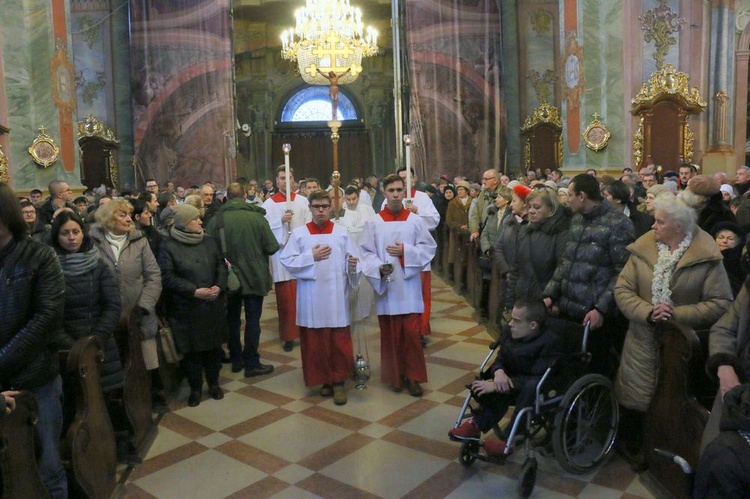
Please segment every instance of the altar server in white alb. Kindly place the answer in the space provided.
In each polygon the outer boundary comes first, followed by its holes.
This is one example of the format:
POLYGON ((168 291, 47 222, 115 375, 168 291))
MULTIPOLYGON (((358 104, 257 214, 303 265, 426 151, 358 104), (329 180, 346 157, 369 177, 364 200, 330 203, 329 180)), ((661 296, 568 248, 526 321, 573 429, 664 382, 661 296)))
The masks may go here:
MULTIPOLYGON (((355 186, 350 186, 345 189, 345 202, 344 209, 338 211, 338 219, 333 221, 347 230, 354 246, 357 250, 355 256, 359 257, 359 246, 366 222, 372 220, 376 215, 371 206, 363 204, 359 197, 359 189, 355 186)), ((352 324, 365 319, 372 314, 374 303, 374 292, 372 287, 366 279, 361 279, 359 283, 356 295, 357 302, 351 318, 352 324)))
POLYGON ((347 402, 344 386, 345 381, 352 377, 353 355, 348 302, 349 286, 348 271, 356 272, 357 259, 354 255, 356 250, 346 229, 333 223, 330 219, 333 211, 331 198, 328 192, 321 190, 308 193, 309 205, 313 220, 304 226, 295 228, 280 257, 280 261, 297 280, 297 311, 296 322, 300 330, 300 340, 303 375, 306 387, 322 385, 320 392, 323 396, 333 395, 335 404, 342 405, 347 402))
MULTIPOLYGON (((291 184, 294 179, 294 171, 290 168, 290 179, 286 178, 285 165, 277 167, 276 185, 278 190, 264 202, 262 207, 266 210, 266 218, 279 245, 283 248, 291 230, 303 226, 311 220, 311 215, 305 197, 290 191, 289 204, 286 195, 287 180, 291 184)), ((297 284, 294 278, 279 261, 281 250, 270 257, 270 262, 277 302, 277 307, 279 322, 279 336, 285 351, 292 351, 294 343, 299 337, 299 329, 296 324, 296 290, 297 284)))
POLYGON ((423 309, 421 273, 435 255, 436 243, 421 218, 402 206, 405 190, 405 182, 397 175, 391 174, 382 181, 386 199, 386 207, 371 221, 366 224, 360 245, 361 265, 362 272, 373 286, 377 295, 376 307, 381 331, 381 379, 390 385, 394 391, 400 392, 405 385, 412 396, 422 396, 422 388, 419 384, 427 381, 426 367, 420 334, 423 309))
MULTIPOLYGON (((417 178, 413 168, 410 168, 411 172, 411 183, 412 187, 410 195, 405 193, 402 203, 406 209, 419 216, 425 224, 428 231, 435 230, 440 221, 440 216, 431 199, 427 194, 421 191, 417 191, 413 186, 416 185, 417 178), (410 197, 411 202, 407 202, 410 197)), ((430 334, 431 330, 429 320, 431 312, 431 267, 429 262, 421 274, 424 311, 421 322, 421 335, 426 336, 430 334)), ((406 167, 402 166, 396 171, 406 184, 406 167)), ((384 208, 387 201, 384 201, 383 206, 384 208)))

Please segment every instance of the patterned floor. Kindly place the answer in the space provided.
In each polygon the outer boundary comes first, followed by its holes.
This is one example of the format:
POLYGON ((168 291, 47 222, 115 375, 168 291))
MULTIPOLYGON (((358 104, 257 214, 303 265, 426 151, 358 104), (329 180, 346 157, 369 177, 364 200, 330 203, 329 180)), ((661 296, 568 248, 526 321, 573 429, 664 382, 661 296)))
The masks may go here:
MULTIPOLYGON (((264 302, 262 359, 277 366, 273 374, 258 378, 246 378, 222 369, 222 385, 227 394, 221 402, 205 398, 197 408, 186 407, 188 389, 184 384, 169 413, 162 418, 157 437, 145 461, 130 473, 121 495, 130 498, 250 498, 439 497, 462 498, 515 496, 516 480, 523 462, 523 452, 518 452, 503 466, 476 461, 469 469, 458 463, 459 446, 446 438, 466 394, 465 386, 485 356, 490 339, 485 329, 472 319, 472 309, 437 277, 433 277, 432 337, 426 351, 429 381, 421 399, 393 392, 379 382, 379 345, 377 321, 372 318, 355 329, 355 336, 364 332, 373 374, 366 390, 356 391, 352 382, 347 384, 349 404, 336 407, 331 398, 323 398, 303 385, 299 349, 287 354, 276 339, 277 322, 274 294, 264 302)), ((621 498, 652 497, 637 477, 622 460, 615 456, 597 472, 583 476, 566 475, 552 458, 539 457, 540 470, 532 497, 576 497, 621 498)))

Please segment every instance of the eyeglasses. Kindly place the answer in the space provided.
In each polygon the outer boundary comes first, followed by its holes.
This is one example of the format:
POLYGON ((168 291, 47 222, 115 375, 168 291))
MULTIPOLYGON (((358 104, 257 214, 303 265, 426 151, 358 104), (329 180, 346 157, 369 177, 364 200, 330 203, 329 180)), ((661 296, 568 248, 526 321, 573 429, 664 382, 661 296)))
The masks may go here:
POLYGON ((25 211, 27 210, 22 210, 22 214, 25 216, 33 215, 37 213, 36 212, 35 210, 25 211))
POLYGON ((331 207, 331 205, 330 204, 327 204, 323 205, 310 205, 310 209, 313 210, 325 210, 331 207))
POLYGON ((481 177, 483 178, 480 180, 484 181, 495 180, 498 178, 496 177, 481 177))

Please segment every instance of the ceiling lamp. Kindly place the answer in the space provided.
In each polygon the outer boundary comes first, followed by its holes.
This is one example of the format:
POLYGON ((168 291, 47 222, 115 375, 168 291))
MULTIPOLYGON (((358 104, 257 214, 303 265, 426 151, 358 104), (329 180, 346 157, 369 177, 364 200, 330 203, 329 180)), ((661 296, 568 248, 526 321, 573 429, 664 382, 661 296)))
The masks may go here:
POLYGON ((282 45, 282 57, 291 61, 297 61, 300 73, 304 81, 313 85, 330 85, 332 76, 338 84, 347 84, 355 81, 362 70, 361 62, 362 58, 377 54, 377 31, 370 27, 364 28, 361 10, 351 6, 349 0, 306 0, 306 6, 295 11, 296 27, 285 30, 281 35, 282 45))

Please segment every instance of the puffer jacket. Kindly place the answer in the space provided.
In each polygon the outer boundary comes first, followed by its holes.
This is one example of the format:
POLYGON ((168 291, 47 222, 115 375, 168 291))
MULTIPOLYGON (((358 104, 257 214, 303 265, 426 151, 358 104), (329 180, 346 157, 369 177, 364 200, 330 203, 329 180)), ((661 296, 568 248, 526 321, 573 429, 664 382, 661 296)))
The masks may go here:
POLYGON ((57 359, 52 355, 51 346, 56 328, 62 322, 65 287, 61 268, 53 250, 49 247, 26 237, 11 241, 8 246, 0 251, 0 325, 0 385, 2 389, 28 389, 40 387, 52 382, 58 374, 57 359))
MULTIPOLYGON (((615 295, 620 310, 630 322, 615 383, 615 392, 618 400, 624 407, 646 412, 656 386, 658 345, 652 325, 647 321, 653 308, 652 299, 653 266, 658 262, 658 252, 653 232, 648 232, 627 248, 632 253, 617 281, 615 295)), ((706 329, 718 320, 731 305, 732 293, 720 252, 712 237, 697 227, 691 244, 679 260, 670 280, 671 298, 674 309, 673 320, 677 323, 696 329, 706 329)))
POLYGON ((135 306, 141 307, 144 313, 141 319, 140 327, 143 339, 155 338, 158 330, 158 321, 155 311, 155 307, 162 291, 161 273, 155 258, 143 233, 135 229, 128 233, 127 241, 120 254, 119 259, 115 262, 114 254, 105 238, 104 230, 98 224, 91 228, 90 235, 101 256, 113 274, 118 284, 122 303, 120 320, 127 320, 135 306))
POLYGON ((530 223, 521 227, 518 235, 515 264, 509 273, 508 278, 509 291, 506 302, 510 308, 517 298, 528 297, 541 299, 546 286, 553 275, 558 264, 561 260, 567 239, 570 220, 562 206, 548 219, 537 225, 530 223))
POLYGON ((571 221, 568 237, 563 256, 552 278, 546 287, 543 296, 551 298, 558 306, 561 312, 573 319, 581 321, 588 312, 595 309, 605 316, 614 310, 614 286, 618 276, 628 258, 627 246, 634 241, 632 221, 614 209, 604 200, 590 212, 576 214, 571 221))
POLYGON ((121 301, 118 287, 112 274, 104 261, 100 259, 96 268, 86 274, 74 276, 65 275, 65 307, 62 328, 58 330, 54 345, 59 349, 70 349, 77 339, 93 335, 100 338, 104 349, 104 360, 101 367, 101 385, 104 393, 122 386, 124 380, 123 369, 117 345, 113 333, 120 317, 121 301))

